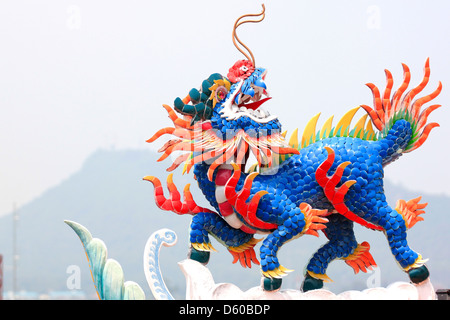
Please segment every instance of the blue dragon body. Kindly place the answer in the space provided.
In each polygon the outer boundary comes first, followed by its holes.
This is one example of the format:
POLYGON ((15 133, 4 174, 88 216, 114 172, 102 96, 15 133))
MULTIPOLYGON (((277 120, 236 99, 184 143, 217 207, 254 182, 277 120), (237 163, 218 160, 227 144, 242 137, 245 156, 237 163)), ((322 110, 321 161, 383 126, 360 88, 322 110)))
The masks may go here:
POLYGON ((399 89, 392 96, 393 77, 386 69, 387 83, 382 96, 376 85, 368 84, 374 96, 374 108, 364 105, 347 112, 335 127, 330 117, 320 130, 315 130, 319 115, 314 116, 307 125, 299 142, 296 130, 287 141, 277 118, 264 109, 263 104, 270 99, 265 82, 266 72, 264 68, 256 68, 253 60, 238 60, 225 77, 216 73, 207 78, 198 89, 192 89, 184 99, 176 98, 174 108, 164 105, 175 126, 161 129, 147 142, 152 142, 166 134, 176 136, 160 149, 163 160, 177 151, 184 151, 168 170, 173 170, 184 163, 183 173, 193 169, 194 177, 212 209, 199 207, 193 200, 187 185, 183 192, 183 201, 169 174, 167 182, 171 197, 165 198, 160 180, 150 175, 144 178, 154 184, 156 202, 161 209, 193 215, 190 231, 190 257, 206 264, 213 249, 210 239, 211 235, 228 248, 236 261, 245 267, 260 263, 266 291, 281 287, 281 278, 290 271, 280 264, 276 253, 284 244, 305 234, 318 235, 321 230, 329 241, 316 251, 307 264, 302 290, 320 289, 325 281, 331 281, 325 271, 333 260, 342 259, 357 272, 376 266, 367 242, 357 243, 353 229, 354 223, 384 232, 394 258, 414 283, 428 279, 429 274, 421 255, 410 248, 407 239, 407 230, 420 220, 425 204, 420 203, 420 197, 409 201, 399 200, 394 208, 387 203, 383 187, 384 167, 406 153, 413 151, 423 144, 436 123, 427 123, 427 116, 440 105, 432 105, 420 112, 422 106, 436 97, 441 91, 441 83, 432 94, 413 100, 429 82, 430 68, 427 59, 423 81, 416 87, 405 94, 410 78, 409 68, 404 64, 404 79, 399 89), (366 113, 352 128, 350 124, 358 109, 364 109, 366 113), (258 260, 254 247, 261 241, 258 260), (256 159, 255 165, 249 167, 250 156, 256 159), (254 235, 265 235, 264 239, 257 239, 254 235))

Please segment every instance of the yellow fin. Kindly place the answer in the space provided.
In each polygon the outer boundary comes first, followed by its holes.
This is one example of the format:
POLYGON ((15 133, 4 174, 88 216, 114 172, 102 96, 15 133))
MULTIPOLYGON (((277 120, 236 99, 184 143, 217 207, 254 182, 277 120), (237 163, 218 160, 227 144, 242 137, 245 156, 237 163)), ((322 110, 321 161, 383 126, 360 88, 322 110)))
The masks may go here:
POLYGON ((324 124, 320 132, 321 136, 322 139, 327 138, 330 134, 332 127, 333 116, 334 118, 333 114, 331 117, 327 119, 327 120, 324 124), (327 135, 328 136, 324 136, 325 132, 327 135))
POLYGON ((310 143, 311 142, 315 142, 316 128, 317 121, 320 115, 320 113, 317 114, 317 115, 310 119, 305 128, 303 134, 301 143, 301 147, 303 148, 307 147, 310 143))
POLYGON ((360 118, 356 124, 354 128, 355 136, 355 138, 362 129, 362 131, 360 135, 361 139, 362 138, 364 133, 364 128, 365 124, 368 114, 366 114, 360 118))
POLYGON ((298 137, 298 129, 296 128, 292 133, 289 141, 289 145, 294 148, 299 148, 298 137))
POLYGON ((359 106, 357 107, 352 109, 347 112, 339 121, 336 127, 335 134, 340 131, 340 134, 343 135, 345 131, 349 128, 351 122, 355 114, 359 109, 360 108, 359 106))
POLYGON ((367 139, 372 139, 375 135, 375 133, 373 129, 372 123, 371 119, 370 122, 369 120, 366 126, 365 131, 366 132, 368 132, 367 139))

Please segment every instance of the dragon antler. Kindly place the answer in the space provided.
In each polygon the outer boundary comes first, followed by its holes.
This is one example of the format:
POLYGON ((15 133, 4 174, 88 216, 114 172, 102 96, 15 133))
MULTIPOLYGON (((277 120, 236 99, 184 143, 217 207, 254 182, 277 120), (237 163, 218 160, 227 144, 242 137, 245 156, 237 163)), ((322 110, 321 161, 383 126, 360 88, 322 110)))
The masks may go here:
POLYGON ((255 59, 253 54, 249 48, 239 39, 236 33, 236 29, 242 24, 251 22, 252 23, 258 23, 262 21, 265 17, 265 6, 266 5, 262 4, 262 8, 263 8, 262 12, 258 14, 249 14, 243 15, 237 19, 234 25, 232 36, 233 36, 233 42, 235 46, 249 61, 251 60, 253 64, 253 66, 256 66, 255 59), (259 17, 262 16, 259 20, 249 20, 239 21, 242 19, 248 17, 259 17), (240 48, 236 42, 236 41, 245 48, 248 52, 250 54, 251 58, 240 48))

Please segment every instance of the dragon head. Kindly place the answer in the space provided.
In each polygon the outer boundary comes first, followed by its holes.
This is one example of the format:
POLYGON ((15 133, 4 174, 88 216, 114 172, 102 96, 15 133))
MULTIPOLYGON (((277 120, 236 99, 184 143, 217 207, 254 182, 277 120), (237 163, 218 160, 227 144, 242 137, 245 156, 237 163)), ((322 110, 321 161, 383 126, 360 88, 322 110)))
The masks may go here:
POLYGON ((247 59, 239 60, 230 68, 226 77, 218 73, 211 74, 207 79, 203 81, 199 89, 191 89, 184 99, 176 98, 174 102, 174 110, 184 115, 185 119, 178 118, 174 111, 168 106, 164 105, 175 125, 175 128, 163 128, 147 141, 151 142, 163 134, 169 133, 183 139, 171 140, 159 151, 164 152, 160 160, 164 159, 176 150, 191 151, 190 155, 183 155, 177 158, 168 170, 172 170, 185 161, 187 172, 195 163, 206 162, 209 166, 208 175, 211 179, 215 168, 222 164, 233 162, 244 166, 251 151, 257 160, 259 167, 273 167, 274 155, 298 153, 298 150, 289 146, 281 133, 281 125, 277 117, 272 115, 262 105, 270 99, 265 81, 267 71, 263 68, 257 68, 253 54, 240 40, 236 34, 236 28, 244 23, 263 21, 265 14, 265 9, 263 4, 263 11, 259 14, 244 15, 236 20, 233 31, 233 41, 236 47, 247 59), (262 17, 258 20, 240 20, 248 16, 255 17, 262 17), (238 46, 237 42, 247 50, 249 55, 238 46))
POLYGON ((255 68, 253 64, 248 60, 239 60, 230 69, 227 76, 230 80, 232 84, 224 99, 217 104, 213 111, 213 115, 211 119, 212 127, 222 131, 224 133, 234 134, 234 130, 242 130, 246 131, 250 134, 263 135, 269 135, 276 131, 280 131, 281 126, 276 116, 271 115, 262 105, 271 98, 268 93, 265 79, 267 72, 265 68, 255 68))

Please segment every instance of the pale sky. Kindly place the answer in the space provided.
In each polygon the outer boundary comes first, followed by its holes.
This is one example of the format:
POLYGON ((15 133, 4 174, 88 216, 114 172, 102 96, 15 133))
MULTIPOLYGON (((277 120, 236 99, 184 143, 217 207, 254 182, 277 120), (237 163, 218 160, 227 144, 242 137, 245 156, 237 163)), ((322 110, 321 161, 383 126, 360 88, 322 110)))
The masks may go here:
MULTIPOLYGON (((149 150, 156 147, 145 142, 157 129, 171 124, 161 104, 171 104, 177 96, 184 97, 192 87, 198 87, 203 79, 216 72, 224 74, 241 55, 232 45, 231 32, 235 19, 245 13, 260 13, 262 1, 154 0, 117 1, 55 0, 29 1, 0 1, 0 215, 10 212, 14 202, 20 207, 75 173, 89 155, 100 148, 149 150)), ((268 68, 267 85, 273 99, 265 105, 270 112, 279 116, 285 130, 291 132, 297 127, 301 133, 308 119, 320 112, 319 126, 333 113, 336 121, 349 109, 362 104, 372 105, 372 93, 364 84, 371 81, 382 90, 385 85, 384 68, 390 69, 394 77, 394 89, 398 88, 403 76, 401 62, 410 66, 412 76, 411 87, 421 82, 425 59, 430 56, 431 76, 425 95, 435 90, 439 80, 444 84, 442 94, 431 103, 444 105, 432 114, 428 120, 439 122, 442 127, 434 129, 425 145, 386 168, 385 177, 416 191, 449 194, 448 141, 450 137, 450 2, 445 0, 435 1, 377 1, 355 0, 281 1, 269 0, 264 2, 266 6, 266 18, 261 24, 248 24, 239 29, 239 36, 253 51, 258 66, 268 68)))

